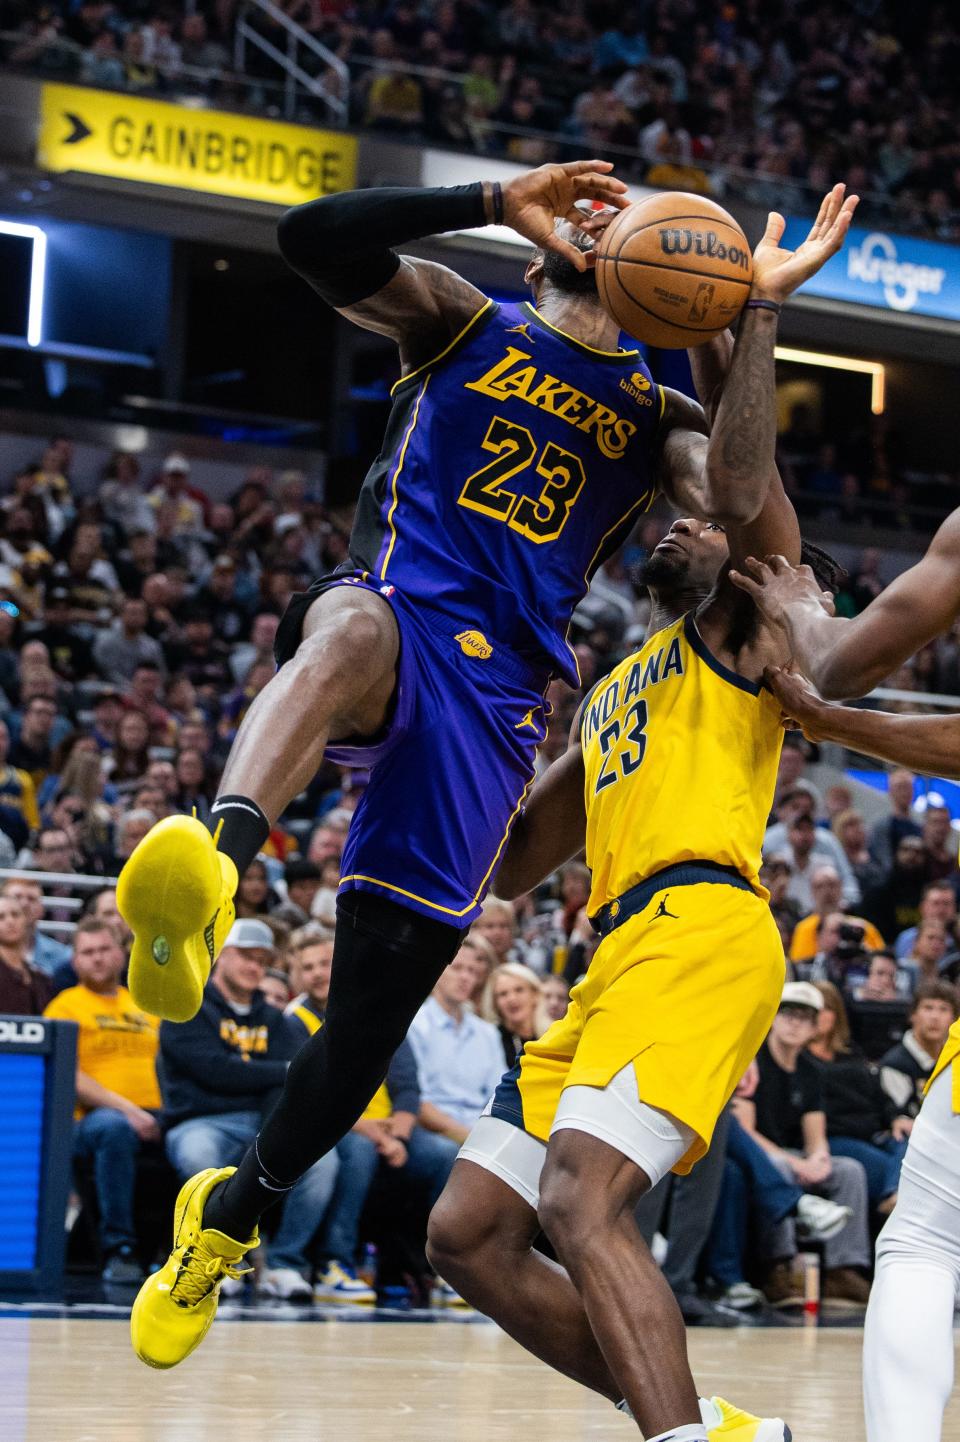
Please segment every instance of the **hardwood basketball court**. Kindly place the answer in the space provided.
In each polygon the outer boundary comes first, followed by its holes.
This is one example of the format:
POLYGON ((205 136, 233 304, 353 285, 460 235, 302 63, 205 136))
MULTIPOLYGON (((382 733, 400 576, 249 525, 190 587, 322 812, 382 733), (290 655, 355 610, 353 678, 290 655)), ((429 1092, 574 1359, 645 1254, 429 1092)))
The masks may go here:
MULTIPOLYGON (((124 1321, 8 1314, 0 1316, 2 1442, 285 1442, 563 1442, 639 1435, 626 1418, 526 1355, 493 1325, 481 1322, 218 1321, 200 1351, 174 1372, 154 1373, 134 1360, 124 1321)), ((720 1393, 756 1411, 786 1416, 797 1442, 864 1442, 860 1403, 860 1329, 740 1329, 689 1333, 691 1360, 702 1391, 720 1393)), ((948 1413, 943 1442, 960 1442, 960 1407, 954 1402, 948 1413)))

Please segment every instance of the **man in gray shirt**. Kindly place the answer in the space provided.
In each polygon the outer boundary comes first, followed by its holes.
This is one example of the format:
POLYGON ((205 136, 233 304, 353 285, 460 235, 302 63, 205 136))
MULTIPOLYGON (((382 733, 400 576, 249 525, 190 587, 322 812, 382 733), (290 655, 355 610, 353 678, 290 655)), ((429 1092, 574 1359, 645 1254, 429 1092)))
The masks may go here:
POLYGON ((124 600, 119 618, 109 630, 100 632, 93 642, 93 654, 97 669, 104 678, 121 684, 130 682, 138 665, 149 661, 165 672, 166 666, 160 643, 146 633, 148 611, 146 603, 139 598, 129 597, 124 600))

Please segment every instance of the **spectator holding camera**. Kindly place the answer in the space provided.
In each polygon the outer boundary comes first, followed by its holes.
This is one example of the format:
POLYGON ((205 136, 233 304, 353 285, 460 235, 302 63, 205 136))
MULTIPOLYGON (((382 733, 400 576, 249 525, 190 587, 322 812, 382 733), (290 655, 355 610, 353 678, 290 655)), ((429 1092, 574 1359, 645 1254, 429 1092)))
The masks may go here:
MULTIPOLYGON (((183 1181, 206 1168, 225 1168, 238 1161, 258 1133, 263 1116, 277 1098, 296 1047, 283 1014, 267 1003, 258 986, 275 955, 273 935, 264 921, 241 918, 230 930, 206 988, 199 1013, 185 1024, 162 1022, 160 1032, 167 1155, 183 1181)), ((308 1249, 332 1196, 338 1165, 335 1151, 316 1162, 286 1195, 280 1225, 268 1247, 263 1291, 286 1301, 311 1301, 313 1292, 304 1275, 309 1269, 308 1249)))
MULTIPOLYGON (((824 1298, 866 1304, 870 1290, 863 1274, 871 1264, 866 1176, 862 1164, 846 1157, 830 1157, 821 1081, 816 1066, 805 1050, 816 1034, 823 998, 816 986, 803 981, 785 984, 780 1008, 756 1061, 761 1075, 753 1099, 737 1098, 733 1114, 766 1152, 785 1178, 850 1210, 850 1219, 842 1232, 825 1244, 824 1298)), ((771 1301, 790 1294, 788 1260, 797 1253, 793 1219, 785 1219, 761 1237, 761 1250, 772 1263, 764 1290, 771 1301)))
MULTIPOLYGON (((840 912, 843 906, 843 889, 840 874, 832 864, 817 864, 811 871, 810 886, 814 901, 814 911, 800 920, 794 931, 790 948, 790 958, 794 963, 810 962, 817 955, 823 919, 829 915, 840 912)), ((884 939, 872 924, 864 922, 864 944, 869 951, 882 949, 884 939)))
POLYGON ((918 1116, 926 1085, 950 1029, 958 1014, 958 996, 954 987, 945 981, 927 981, 918 986, 910 1015, 910 1026, 900 1042, 885 1053, 879 1063, 881 1083, 900 1113, 911 1118, 918 1116))
POLYGON ((823 998, 813 1039, 807 1049, 820 1074, 829 1147, 832 1157, 851 1157, 865 1168, 870 1206, 887 1216, 895 1204, 901 1165, 913 1123, 912 1118, 901 1113, 882 1086, 878 1075, 853 1045, 846 1008, 839 990, 827 981, 815 983, 823 998))
POLYGON ((141 1281, 144 1274, 136 1254, 137 1242, 133 1212, 137 1162, 142 1144, 159 1142, 161 1135, 157 1117, 161 1102, 156 1070, 158 1022, 137 1007, 125 986, 119 984, 125 957, 106 921, 92 917, 83 918, 75 931, 72 964, 78 983, 59 993, 44 1012, 52 1019, 76 1022, 78 1029, 74 1155, 91 1160, 99 1212, 100 1243, 104 1259, 103 1277, 106 1282, 130 1284, 141 1281))
POLYGON ((867 923, 861 918, 850 916, 842 912, 832 912, 821 919, 817 934, 817 951, 812 961, 797 967, 798 976, 803 980, 815 982, 829 981, 850 996, 867 981, 871 953, 864 947, 867 923))

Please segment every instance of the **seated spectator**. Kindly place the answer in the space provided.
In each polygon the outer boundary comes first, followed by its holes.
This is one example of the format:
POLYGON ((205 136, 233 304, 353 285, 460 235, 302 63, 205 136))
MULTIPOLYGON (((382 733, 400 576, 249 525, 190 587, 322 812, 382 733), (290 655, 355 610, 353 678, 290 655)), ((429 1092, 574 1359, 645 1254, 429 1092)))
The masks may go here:
POLYGON ((284 880, 286 885, 287 899, 271 911, 272 918, 283 920, 293 927, 302 927, 310 921, 314 902, 323 884, 323 872, 319 866, 307 859, 294 859, 284 866, 284 880))
POLYGON ((228 647, 215 636, 211 612, 195 602, 183 611, 183 640, 169 643, 166 647, 166 655, 170 670, 185 674, 194 686, 201 705, 213 703, 230 688, 231 680, 228 663, 228 647))
POLYGON ((940 921, 932 920, 921 922, 915 930, 915 938, 908 954, 903 957, 900 964, 909 984, 909 993, 913 994, 921 983, 940 979, 941 965, 947 953, 948 939, 946 930, 940 921))
POLYGON ((122 814, 115 831, 114 852, 110 869, 112 873, 118 875, 126 861, 144 838, 157 822, 157 818, 154 813, 144 808, 137 808, 122 814))
POLYGON ((926 855, 922 840, 918 837, 906 833, 898 843, 892 867, 881 883, 864 897, 861 910, 864 917, 874 922, 883 935, 893 940, 906 928, 916 925, 919 919, 921 899, 925 888, 926 872, 926 855))
POLYGON ((870 963, 870 953, 866 948, 865 941, 867 924, 863 918, 850 916, 841 912, 833 912, 822 918, 817 933, 817 951, 812 961, 796 965, 797 976, 802 980, 816 982, 828 980, 851 996, 866 980, 870 963))
POLYGON ((240 918, 250 918, 261 917, 270 910, 276 898, 270 886, 266 864, 258 857, 250 865, 241 878, 235 898, 236 916, 240 918))
MULTIPOLYGON (((457 1155, 458 1144, 417 1124, 421 1101, 416 1062, 408 1041, 404 1041, 393 1057, 384 1082, 353 1129, 336 1146, 340 1171, 326 1219, 321 1249, 328 1263, 315 1291, 318 1301, 368 1303, 375 1301, 376 1292, 357 1277, 359 1230, 364 1205, 381 1163, 401 1175, 404 1181, 423 1186, 430 1206, 438 1199, 457 1155)), ((334 941, 314 925, 303 928, 291 938, 294 961, 294 983, 304 994, 288 1008, 287 1017, 298 1046, 322 1026, 329 990, 334 941)))
POLYGON ((207 758, 201 750, 185 746, 177 752, 175 771, 178 787, 175 799, 176 809, 182 813, 195 814, 201 821, 209 821, 214 784, 207 758))
POLYGON ((49 974, 31 965, 26 958, 28 932, 27 916, 19 903, 8 895, 0 895, 0 1014, 31 1016, 40 1016, 54 995, 54 984, 49 974))
POLYGON ((238 685, 243 686, 246 682, 252 668, 259 663, 268 665, 275 671, 274 644, 280 617, 272 613, 265 612, 254 616, 249 642, 242 643, 233 647, 229 662, 232 675, 238 685))
POLYGON ((858 987, 854 989, 854 999, 858 1001, 877 1002, 895 1002, 912 992, 909 977, 903 972, 903 985, 900 984, 901 969, 888 951, 877 951, 871 956, 866 980, 858 987))
POLYGON ((769 853, 764 857, 760 871, 760 880, 770 893, 769 906, 784 940, 784 952, 788 955, 796 926, 802 918, 800 908, 795 900, 787 895, 793 870, 791 854, 786 851, 769 853))
POLYGON ((455 957, 439 978, 431 994, 413 1020, 408 1034, 417 1062, 421 1091, 420 1124, 427 1129, 462 1144, 501 1079, 504 1068, 503 1046, 496 1027, 466 1009, 477 977, 476 948, 468 936, 455 957))
POLYGON ((562 1019, 566 1014, 569 1004, 570 987, 564 978, 556 975, 549 975, 543 979, 542 988, 542 995, 543 1007, 548 1023, 562 1019))
POLYGON ((130 709, 123 713, 117 726, 117 737, 109 762, 109 776, 112 784, 119 785, 124 782, 139 781, 146 773, 149 762, 150 728, 146 716, 139 710, 130 709))
POLYGON ((946 930, 952 929, 957 919, 957 895, 949 881, 937 879, 924 887, 920 903, 919 923, 900 932, 894 944, 894 950, 897 958, 905 958, 911 954, 917 938, 919 925, 925 922, 937 922, 946 930))
POLYGON ((953 828, 950 812, 946 806, 928 805, 922 820, 922 838, 927 860, 927 874, 930 879, 948 879, 956 885, 960 883, 958 872, 958 838, 953 828))
POLYGON ((915 778, 912 772, 902 769, 891 771, 888 780, 888 795, 890 806, 890 814, 874 824, 869 834, 869 847, 871 854, 882 871, 888 871, 893 865, 897 850, 902 839, 907 836, 921 838, 922 830, 914 810, 915 778))
POLYGON ((117 904, 117 893, 115 887, 108 885, 101 890, 89 895, 84 904, 83 915, 93 917, 104 922, 112 932, 118 944, 126 956, 129 952, 133 937, 130 927, 119 911, 117 904))
POLYGON ((17 903, 23 910, 26 922, 24 938, 24 958, 29 965, 51 976, 61 964, 71 960, 73 949, 37 927, 44 914, 43 890, 40 881, 28 878, 9 878, 0 885, 0 897, 5 897, 17 903))
POLYGON ((807 1050, 819 1069, 830 1152, 832 1156, 852 1157, 864 1166, 870 1205, 883 1215, 888 1215, 895 1205, 901 1166, 914 1121, 900 1113, 880 1083, 879 1076, 852 1044, 846 1009, 840 991, 829 982, 815 983, 825 1002, 817 1017, 817 1030, 807 1050))
MULTIPOLYGON (((160 1032, 166 1149, 173 1167, 184 1181, 205 1168, 222 1168, 237 1164, 257 1134, 264 1116, 278 1096, 295 1047, 282 1013, 266 1003, 258 987, 275 954, 272 934, 265 923, 242 919, 233 925, 205 989, 200 1012, 186 1024, 162 1022, 160 1032)), ((312 1166, 285 1198, 279 1227, 268 1247, 263 1290, 285 1300, 310 1301, 308 1248, 330 1201, 337 1173, 336 1153, 332 1151, 312 1166)))
MULTIPOLYGON (((282 1011, 291 1003, 292 995, 289 978, 285 972, 277 967, 270 967, 264 974, 260 989, 269 1004, 276 1007, 282 1011)), ((276 933, 271 925, 275 943, 277 943, 276 933)))
POLYGON ((518 940, 516 918, 512 903, 490 895, 483 901, 481 913, 471 927, 472 932, 484 938, 492 948, 498 965, 508 961, 525 961, 525 949, 518 940))
MULTIPOLYGON (((802 919, 794 930, 790 948, 790 959, 795 962, 810 962, 817 954, 821 927, 824 916, 842 911, 842 883, 840 875, 832 865, 824 864, 811 869, 810 887, 814 900, 815 911, 802 919)), ((873 925, 865 922, 864 946, 871 951, 883 948, 884 939, 873 925)))
POLYGON ((103 1279, 113 1283, 135 1283, 142 1280, 133 1210, 137 1160, 142 1143, 159 1143, 161 1136, 156 1114, 162 1106, 156 1071, 158 1022, 140 1010, 119 980, 126 960, 112 932, 104 922, 90 916, 79 923, 74 938, 72 963, 78 984, 59 993, 46 1008, 45 1016, 78 1023, 74 1156, 92 1160, 99 1215, 99 1236, 103 1257, 103 1279))
POLYGON ((0 803, 18 811, 29 829, 37 829, 40 824, 36 793, 32 778, 26 771, 9 764, 7 759, 10 751, 10 732, 7 724, 0 719, 0 803))
POLYGON ((958 1014, 958 999, 955 987, 943 981, 923 982, 917 989, 910 1014, 910 1026, 900 1042, 884 1054, 879 1063, 881 1083, 900 1113, 914 1119, 919 1113, 926 1085, 950 1029, 958 1014))
POLYGON ((842 847, 836 837, 829 831, 814 824, 818 795, 809 783, 801 780, 781 793, 777 811, 778 821, 766 831, 763 847, 764 856, 786 851, 790 856, 794 870, 788 894, 797 901, 804 916, 815 909, 809 883, 812 866, 818 862, 833 864, 841 877, 845 905, 855 905, 860 899, 859 888, 842 847))
POLYGON ((44 780, 52 768, 52 737, 57 719, 57 707, 54 701, 46 697, 36 696, 24 706, 19 730, 9 752, 9 764, 29 776, 37 793, 40 789, 44 780))
MULTIPOLYGON (((824 1245, 823 1298, 866 1304, 870 1288, 863 1274, 871 1265, 866 1177, 862 1164, 845 1157, 832 1158, 828 1146, 821 1083, 815 1064, 804 1052, 814 1036, 823 999, 817 988, 806 981, 786 984, 780 1008, 757 1059, 760 1077, 754 1099, 738 1098, 733 1105, 737 1119, 767 1153, 784 1178, 795 1181, 805 1191, 814 1192, 850 1209, 851 1216, 845 1230, 824 1245)), ((769 1300, 778 1301, 789 1295, 789 1260, 797 1253, 793 1222, 786 1219, 760 1237, 761 1252, 772 1264, 763 1288, 769 1300)))
POLYGON ((863 895, 879 882, 884 870, 875 860, 869 851, 866 825, 860 812, 851 807, 838 812, 832 819, 832 831, 839 841, 863 895))
POLYGON ((541 1036, 549 1024, 545 1012, 542 983, 536 973, 522 963, 506 962, 495 967, 488 978, 480 1011, 482 1017, 496 1025, 500 1035, 506 1069, 511 1068, 517 1060, 526 1042, 541 1036))
POLYGON ((146 602, 137 597, 127 597, 123 600, 119 618, 109 629, 98 632, 93 643, 93 658, 98 671, 104 679, 120 686, 128 684, 133 678, 138 666, 144 663, 151 663, 162 673, 165 669, 163 652, 159 643, 147 633, 148 611, 146 602))
POLYGON ((164 682, 163 673, 156 662, 142 661, 137 664, 130 684, 125 694, 130 705, 146 716, 150 730, 150 745, 158 747, 168 747, 174 745, 177 729, 173 717, 161 701, 164 682))

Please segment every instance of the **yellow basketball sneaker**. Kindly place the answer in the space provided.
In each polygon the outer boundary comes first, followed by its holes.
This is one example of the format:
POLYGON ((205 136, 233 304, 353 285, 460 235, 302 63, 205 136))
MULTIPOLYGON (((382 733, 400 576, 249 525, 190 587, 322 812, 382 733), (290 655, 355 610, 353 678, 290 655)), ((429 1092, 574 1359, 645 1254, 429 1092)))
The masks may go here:
POLYGON ((178 815, 159 821, 137 846, 123 868, 117 884, 117 907, 135 935, 130 958, 128 986, 136 1004, 149 1014, 177 1022, 187 1021, 197 1013, 211 968, 236 915, 233 898, 239 880, 233 860, 218 850, 209 829, 195 818, 178 815))
POLYGON ((162 1370, 172 1367, 187 1357, 202 1341, 216 1314, 221 1284, 225 1277, 238 1278, 251 1269, 238 1267, 246 1253, 260 1244, 257 1231, 243 1244, 214 1229, 202 1229, 202 1210, 214 1187, 234 1174, 235 1167, 203 1170, 185 1183, 176 1200, 174 1224, 174 1248, 165 1265, 142 1285, 131 1312, 131 1341, 136 1354, 145 1364, 162 1370))
POLYGON ((701 1400, 701 1411, 708 1434, 709 1442, 791 1442, 792 1434, 790 1429, 781 1418, 763 1419, 742 1410, 721 1398, 716 1396, 707 1401, 701 1400))

